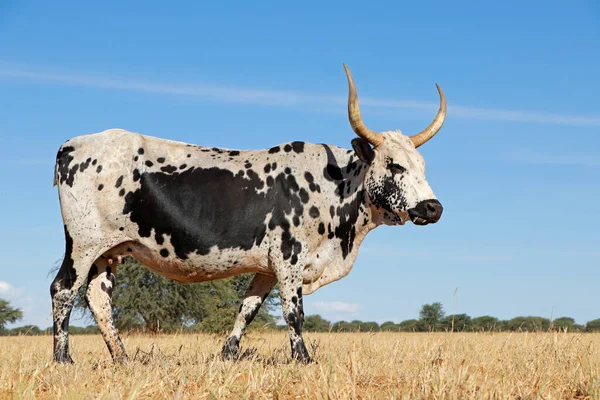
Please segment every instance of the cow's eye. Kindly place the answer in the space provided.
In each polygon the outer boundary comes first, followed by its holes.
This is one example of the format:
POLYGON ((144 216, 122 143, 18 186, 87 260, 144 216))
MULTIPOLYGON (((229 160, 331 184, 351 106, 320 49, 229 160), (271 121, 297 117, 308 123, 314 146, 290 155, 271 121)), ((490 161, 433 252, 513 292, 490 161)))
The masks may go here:
POLYGON ((390 163, 388 166, 388 167, 393 174, 397 174, 395 173, 401 174, 405 172, 406 170, 405 168, 398 164, 394 163, 390 163))

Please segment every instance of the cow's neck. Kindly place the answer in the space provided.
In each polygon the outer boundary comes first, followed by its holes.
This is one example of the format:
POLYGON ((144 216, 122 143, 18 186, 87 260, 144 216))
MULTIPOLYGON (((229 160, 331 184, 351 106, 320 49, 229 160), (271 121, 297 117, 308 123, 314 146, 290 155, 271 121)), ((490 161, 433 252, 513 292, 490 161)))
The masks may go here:
POLYGON ((358 249, 368 232, 382 223, 375 208, 372 204, 366 191, 364 181, 369 166, 359 159, 355 154, 344 149, 338 149, 334 152, 328 145, 324 145, 328 159, 324 174, 325 178, 337 186, 335 190, 335 198, 329 211, 337 216, 334 231, 336 237, 340 239, 342 255, 345 261, 352 263, 357 255, 358 249))

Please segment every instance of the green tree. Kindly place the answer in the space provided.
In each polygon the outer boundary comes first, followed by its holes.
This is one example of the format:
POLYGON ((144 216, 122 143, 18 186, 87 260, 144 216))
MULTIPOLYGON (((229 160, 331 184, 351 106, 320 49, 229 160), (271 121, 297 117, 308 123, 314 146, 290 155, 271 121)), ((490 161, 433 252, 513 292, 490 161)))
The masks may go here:
POLYGON ((182 284, 154 273, 148 269, 141 267, 135 262, 130 259, 123 265, 118 267, 116 274, 116 286, 113 292, 114 315, 117 327, 121 329, 131 328, 142 325, 146 329, 152 332, 162 331, 172 331, 200 323, 211 314, 220 311, 224 308, 230 311, 219 316, 223 324, 232 323, 235 317, 233 307, 236 299, 234 287, 229 287, 222 281, 213 281, 206 284, 182 284))
POLYGON ((386 321, 380 325, 380 330, 383 331, 399 331, 400 329, 399 325, 394 323, 393 321, 386 321))
POLYGON ((331 322, 326 320, 319 315, 310 315, 305 317, 303 328, 305 331, 314 332, 328 332, 331 326, 331 322))
POLYGON ((521 316, 512 319, 506 322, 506 329, 513 331, 545 331, 549 329, 550 325, 549 319, 541 317, 535 316, 521 316))
POLYGON ((341 321, 335 322, 332 326, 332 330, 338 332, 354 332, 358 331, 359 327, 360 321, 354 320, 356 321, 349 322, 345 321, 341 321))
POLYGON ((22 311, 17 308, 11 307, 9 302, 3 299, 0 299, 0 333, 5 334, 6 330, 5 329, 6 324, 15 322, 22 319, 23 315, 22 311))
POLYGON ((596 319, 594 320, 588 321, 586 325, 586 331, 592 332, 595 331, 600 331, 600 319, 596 319))
POLYGON ((423 305, 419 314, 421 319, 419 320, 422 330, 431 331, 439 329, 441 326, 441 322, 445 315, 443 309, 441 302, 435 302, 431 304, 425 304, 423 305))
MULTIPOLYGON (((138 329, 152 332, 188 329, 210 332, 224 332, 231 329, 237 315, 238 309, 246 288, 254 274, 244 274, 225 279, 199 283, 191 283, 183 284, 155 273, 141 265, 131 258, 126 258, 123 263, 116 268, 115 285, 113 292, 113 313, 116 327, 122 330, 138 329)), ((269 314, 275 303, 273 296, 269 296, 250 327, 274 326, 275 318, 269 314)), ((88 320, 92 319, 85 300, 85 287, 78 294, 75 305, 76 309, 83 312, 88 320)))
POLYGON ((420 324, 419 326, 419 321, 415 319, 408 319, 410 320, 405 320, 399 323, 398 326, 399 330, 405 332, 411 332, 420 331, 421 329, 420 324))
POLYGON ((451 315, 444 318, 441 323, 442 329, 449 331, 453 328, 455 332, 456 331, 470 331, 472 328, 472 322, 471 317, 466 314, 454 314, 456 315, 451 315), (454 328, 452 323, 454 319, 454 328))
POLYGON ((471 329, 474 331, 494 331, 501 330, 501 321, 497 318, 490 316, 481 316, 472 319, 471 324, 471 329))
POLYGON ((7 333, 12 336, 31 335, 38 335, 43 334, 43 332, 38 326, 32 325, 24 325, 26 326, 16 327, 11 329, 7 333))
POLYGON ((575 321, 573 318, 567 317, 561 317, 552 321, 552 325, 554 329, 562 331, 566 330, 569 331, 577 330, 575 321))
POLYGON ((357 324, 361 332, 376 332, 380 331, 380 327, 378 323, 376 322, 369 321, 365 322, 361 321, 354 321, 358 323, 357 324))
POLYGON ((90 334, 96 334, 100 333, 99 328, 95 325, 89 325, 85 327, 73 326, 72 325, 69 329, 70 333, 75 334, 81 335, 90 334))

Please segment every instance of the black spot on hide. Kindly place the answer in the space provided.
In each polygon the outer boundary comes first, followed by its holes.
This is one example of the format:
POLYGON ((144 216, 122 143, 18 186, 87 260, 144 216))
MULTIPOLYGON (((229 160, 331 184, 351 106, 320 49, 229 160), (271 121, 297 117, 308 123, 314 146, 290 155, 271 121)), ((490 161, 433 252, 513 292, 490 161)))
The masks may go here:
POLYGON ((245 177, 226 169, 193 167, 186 170, 169 174, 158 172, 144 172, 140 177, 140 188, 126 194, 123 214, 129 215, 130 220, 138 226, 138 232, 141 237, 150 237, 153 229, 157 236, 169 235, 177 257, 185 260, 190 253, 206 255, 215 244, 219 249, 234 248, 248 250, 263 241, 267 228, 272 230, 279 226, 282 230, 282 251, 286 260, 297 261, 302 245, 290 232, 290 221, 295 216, 301 217, 304 210, 302 192, 294 176, 282 174, 273 177, 272 185, 264 192, 265 183, 251 169, 245 177), (271 216, 267 224, 263 223, 270 212, 271 216))
POLYGON ((162 172, 172 173, 176 171, 177 169, 178 168, 172 165, 168 165, 160 168, 162 172))
POLYGON ((296 141, 294 142, 291 144, 293 151, 297 153, 303 153, 304 151, 304 147, 305 143, 304 142, 296 141))
POLYGON ((320 222, 318 228, 318 232, 321 236, 322 235, 325 233, 325 227, 323 222, 320 222))

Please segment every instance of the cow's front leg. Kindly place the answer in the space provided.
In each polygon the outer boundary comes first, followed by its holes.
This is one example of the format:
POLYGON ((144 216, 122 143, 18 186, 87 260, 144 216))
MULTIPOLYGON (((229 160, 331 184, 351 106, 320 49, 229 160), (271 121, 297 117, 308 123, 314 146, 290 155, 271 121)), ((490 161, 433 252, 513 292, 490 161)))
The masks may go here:
POLYGON ((86 300, 99 328, 111 355, 115 362, 122 362, 127 360, 127 354, 116 329, 114 325, 112 313, 112 295, 115 279, 114 271, 116 265, 109 265, 105 258, 100 258, 95 262, 90 271, 86 293, 86 300))
POLYGON ((247 326, 254 319, 263 303, 273 288, 277 281, 276 276, 270 276, 256 273, 247 289, 232 331, 228 337, 222 351, 223 358, 228 359, 235 358, 239 351, 239 344, 242 336, 247 326))
POLYGON ((284 318, 288 326, 291 347, 292 353, 292 357, 300 361, 307 363, 312 361, 304 343, 302 336, 302 326, 304 321, 304 317, 302 293, 302 268, 296 268, 296 266, 292 266, 288 269, 282 269, 277 272, 277 276, 284 318))

